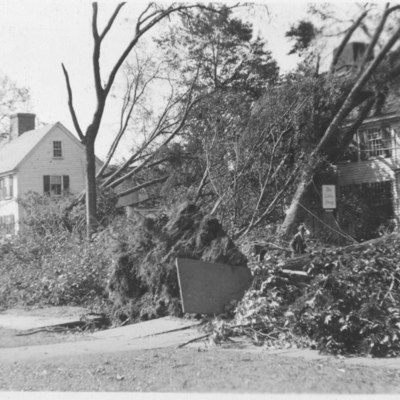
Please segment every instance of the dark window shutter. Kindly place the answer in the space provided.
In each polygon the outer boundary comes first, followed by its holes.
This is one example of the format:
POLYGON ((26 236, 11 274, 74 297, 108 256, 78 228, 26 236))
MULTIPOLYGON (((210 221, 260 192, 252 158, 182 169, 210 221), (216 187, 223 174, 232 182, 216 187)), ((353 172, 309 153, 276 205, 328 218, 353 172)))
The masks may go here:
POLYGON ((365 129, 364 131, 359 131, 360 151, 360 160, 363 161, 368 160, 369 158, 369 152, 368 143, 369 145, 368 137, 368 133, 365 129))
POLYGON ((391 132, 390 127, 389 125, 385 125, 381 127, 382 141, 383 147, 385 150, 385 155, 386 157, 390 157, 391 155, 391 132))
POLYGON ((69 191, 70 186, 69 177, 69 176, 64 175, 63 178, 63 190, 65 191, 69 191))
POLYGON ((49 175, 45 175, 46 176, 43 176, 44 191, 45 195, 47 192, 49 195, 50 191, 50 177, 49 175))

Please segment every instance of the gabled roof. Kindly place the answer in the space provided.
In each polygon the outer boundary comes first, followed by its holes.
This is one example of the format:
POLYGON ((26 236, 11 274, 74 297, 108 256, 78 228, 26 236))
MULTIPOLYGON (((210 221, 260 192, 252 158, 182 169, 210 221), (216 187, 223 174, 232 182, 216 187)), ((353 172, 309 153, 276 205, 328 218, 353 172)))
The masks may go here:
POLYGON ((0 173, 11 171, 16 169, 19 165, 45 136, 58 124, 52 124, 33 130, 25 132, 18 137, 11 140, 3 139, 0 143, 0 173))
MULTIPOLYGON (((16 170, 35 148, 50 132, 56 128, 61 130, 84 151, 84 145, 66 128, 59 122, 47 125, 37 129, 25 132, 18 137, 12 140, 0 138, 0 175, 10 171, 16 170)), ((96 164, 97 163, 99 167, 104 163, 95 155, 96 164)))

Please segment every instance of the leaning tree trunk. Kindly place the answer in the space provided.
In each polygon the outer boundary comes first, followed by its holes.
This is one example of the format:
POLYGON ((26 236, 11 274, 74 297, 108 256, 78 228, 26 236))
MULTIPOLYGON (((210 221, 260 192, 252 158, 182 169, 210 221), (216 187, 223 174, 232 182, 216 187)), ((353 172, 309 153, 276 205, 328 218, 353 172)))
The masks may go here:
POLYGON ((88 239, 90 239, 98 222, 97 219, 97 203, 96 180, 96 163, 94 147, 94 142, 88 138, 85 145, 86 161, 86 213, 87 231, 87 235, 88 239))
MULTIPOLYGON (((327 146, 338 143, 338 136, 339 128, 354 108, 359 105, 358 97, 362 91, 393 46, 400 38, 400 26, 392 35, 383 47, 370 63, 366 66, 366 59, 362 67, 361 73, 342 106, 333 119, 316 148, 311 153, 310 160, 321 154, 325 154, 327 146)), ((281 235, 284 236, 291 232, 298 217, 301 205, 301 200, 305 198, 308 188, 313 179, 304 179, 306 172, 305 172, 296 191, 295 196, 281 228, 281 235)), ((387 17, 391 13, 400 7, 398 5, 389 9, 387 5, 380 25, 375 33, 374 37, 368 52, 372 52, 374 46, 380 37, 387 17)), ((387 72, 390 77, 394 71, 398 73, 397 65, 392 71, 387 72)), ((360 17, 353 26, 358 26, 363 18, 360 17)), ((348 42, 351 35, 347 35, 343 43, 348 42)))
POLYGON ((298 185, 290 206, 286 214, 284 221, 281 226, 280 231, 280 236, 284 238, 292 234, 296 224, 304 221, 300 221, 301 215, 303 210, 302 205, 304 204, 307 197, 310 183, 309 173, 303 172, 301 176, 300 181, 298 185))

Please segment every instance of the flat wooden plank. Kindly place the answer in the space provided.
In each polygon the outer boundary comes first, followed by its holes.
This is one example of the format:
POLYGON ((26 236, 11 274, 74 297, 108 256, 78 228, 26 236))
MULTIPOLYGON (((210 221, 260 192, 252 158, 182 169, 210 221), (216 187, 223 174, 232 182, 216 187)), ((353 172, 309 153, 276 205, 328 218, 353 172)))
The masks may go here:
POLYGON ((225 312, 225 306, 232 300, 241 300, 246 290, 251 286, 252 280, 252 276, 249 268, 245 267, 232 266, 224 264, 210 263, 197 260, 183 259, 177 259, 176 263, 180 288, 183 312, 187 313, 204 314, 221 314, 225 312))

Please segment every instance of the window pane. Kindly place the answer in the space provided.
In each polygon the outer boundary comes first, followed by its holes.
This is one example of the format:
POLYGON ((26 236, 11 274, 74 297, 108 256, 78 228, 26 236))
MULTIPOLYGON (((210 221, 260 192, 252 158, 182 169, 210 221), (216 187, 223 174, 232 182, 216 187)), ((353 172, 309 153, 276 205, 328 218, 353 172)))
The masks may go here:
POLYGON ((61 195, 62 189, 62 177, 60 176, 50 176, 50 190, 51 194, 56 195, 61 195))
POLYGON ((53 141, 53 157, 62 157, 62 148, 61 141, 53 141))
POLYGON ((361 147, 361 160, 367 160, 372 157, 390 157, 391 140, 390 135, 390 129, 386 128, 387 132, 379 127, 375 127, 359 131, 359 135, 362 146, 361 147))

